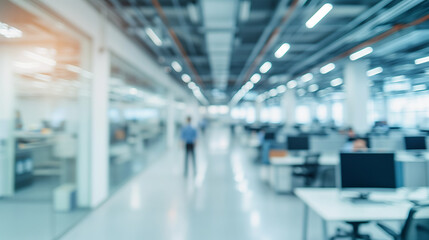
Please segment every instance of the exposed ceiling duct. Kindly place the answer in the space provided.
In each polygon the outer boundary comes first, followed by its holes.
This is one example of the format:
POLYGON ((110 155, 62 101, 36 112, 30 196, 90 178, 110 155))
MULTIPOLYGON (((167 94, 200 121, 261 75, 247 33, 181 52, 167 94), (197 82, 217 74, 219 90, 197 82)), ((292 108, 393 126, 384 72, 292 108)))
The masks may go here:
POLYGON ((213 79, 215 88, 225 90, 227 86, 228 81, 232 50, 236 25, 237 17, 236 18, 238 4, 238 0, 202 0, 201 2, 204 24, 206 30, 206 44, 212 79, 213 79))

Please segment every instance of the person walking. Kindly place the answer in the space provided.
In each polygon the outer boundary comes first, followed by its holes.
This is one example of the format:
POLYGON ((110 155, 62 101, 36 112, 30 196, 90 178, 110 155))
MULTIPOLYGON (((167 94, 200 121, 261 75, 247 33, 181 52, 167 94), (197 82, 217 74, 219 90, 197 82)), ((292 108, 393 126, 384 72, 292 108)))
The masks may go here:
POLYGON ((195 128, 191 126, 191 117, 187 117, 187 122, 186 126, 182 128, 181 134, 181 138, 185 147, 185 159, 184 172, 184 176, 187 177, 188 173, 188 168, 189 156, 190 154, 192 158, 193 172, 195 177, 197 173, 196 165, 195 152, 195 148, 197 136, 197 132, 195 128))

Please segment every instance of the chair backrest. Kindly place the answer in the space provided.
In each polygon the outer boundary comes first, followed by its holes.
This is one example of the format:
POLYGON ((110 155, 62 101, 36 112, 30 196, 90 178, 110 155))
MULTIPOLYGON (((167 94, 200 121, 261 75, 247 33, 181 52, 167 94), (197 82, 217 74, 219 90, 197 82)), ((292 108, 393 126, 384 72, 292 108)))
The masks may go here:
POLYGON ((426 239, 429 239, 429 203, 424 205, 417 205, 410 209, 407 219, 401 231, 400 238, 402 240, 426 239))
POLYGON ((305 156, 305 161, 304 165, 319 165, 320 153, 311 153, 305 156))

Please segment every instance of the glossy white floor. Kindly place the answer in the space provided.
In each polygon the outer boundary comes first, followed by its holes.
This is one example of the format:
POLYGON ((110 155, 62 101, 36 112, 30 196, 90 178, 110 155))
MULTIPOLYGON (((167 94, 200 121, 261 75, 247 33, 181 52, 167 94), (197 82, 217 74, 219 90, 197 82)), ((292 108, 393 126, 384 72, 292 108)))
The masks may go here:
MULTIPOLYGON (((66 240, 85 239, 97 240, 122 239, 132 240, 137 239, 166 240, 230 240, 250 240, 301 239, 303 205, 296 197, 288 195, 277 195, 267 186, 259 181, 257 167, 253 162, 252 156, 254 152, 249 148, 243 147, 240 140, 236 137, 230 137, 228 129, 218 126, 214 126, 200 139, 197 149, 198 173, 195 179, 183 177, 183 151, 179 146, 164 152, 159 152, 159 160, 123 187, 103 205, 92 213, 73 229, 64 235, 62 239, 66 240)), ((309 239, 321 239, 321 220, 312 213, 311 218, 309 239)))

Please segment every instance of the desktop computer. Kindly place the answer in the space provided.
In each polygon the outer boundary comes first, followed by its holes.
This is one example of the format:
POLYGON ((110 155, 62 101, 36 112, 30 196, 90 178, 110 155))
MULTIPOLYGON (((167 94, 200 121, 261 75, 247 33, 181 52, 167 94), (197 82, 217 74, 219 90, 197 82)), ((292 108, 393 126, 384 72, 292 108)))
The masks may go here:
POLYGON ((424 136, 406 136, 405 138, 404 136, 405 148, 406 150, 421 151, 427 150, 426 141, 426 137, 424 136))
POLYGON ((292 155, 297 156, 301 155, 299 154, 305 152, 310 151, 309 136, 287 136, 286 148, 292 155))
POLYGON ((309 137, 307 136, 288 136, 287 139, 287 150, 292 151, 308 151, 309 149, 309 137))
POLYGON ((352 200, 367 200, 371 192, 382 191, 394 191, 397 187, 397 183, 394 153, 368 153, 370 152, 362 153, 340 153, 339 176, 339 184, 341 191, 350 191, 357 192, 358 196, 352 200))

